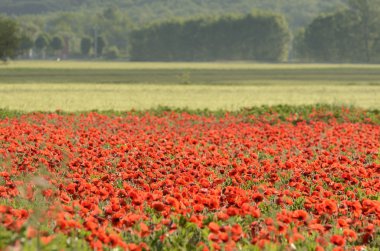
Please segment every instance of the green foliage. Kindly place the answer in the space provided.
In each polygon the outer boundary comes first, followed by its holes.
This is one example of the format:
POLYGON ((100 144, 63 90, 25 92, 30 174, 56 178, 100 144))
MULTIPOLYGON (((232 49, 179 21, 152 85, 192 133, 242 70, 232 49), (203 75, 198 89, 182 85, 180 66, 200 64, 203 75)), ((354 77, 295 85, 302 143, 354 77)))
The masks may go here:
POLYGON ((20 40, 18 24, 13 20, 9 18, 1 17, 0 15, 0 60, 6 61, 8 58, 12 58, 16 56, 17 48, 18 50, 20 40))
POLYGON ((1 225, 0 226, 0 249, 3 250, 11 244, 18 238, 17 234, 7 230, 1 225))
POLYGON ((50 47, 55 51, 61 50, 63 48, 64 42, 62 38, 63 37, 58 36, 54 36, 51 41, 50 43, 50 47))
POLYGON ((356 38, 361 42, 359 47, 364 55, 364 62, 371 62, 373 50, 372 48, 375 40, 380 39, 380 16, 380 0, 349 0, 349 10, 356 19, 357 20, 355 24, 356 27, 355 32, 356 38))
MULTIPOLYGON (((16 15, 22 25, 22 31, 34 40, 39 33, 47 33, 51 36, 55 34, 64 34, 68 42, 68 55, 83 55, 80 45, 82 36, 88 36, 94 38, 94 28, 98 29, 98 35, 103 36, 109 47, 116 46, 122 55, 127 55, 129 44, 129 33, 132 28, 141 28, 153 20, 159 22, 166 21, 178 17, 186 19, 204 17, 226 15, 233 13, 248 14, 254 9, 279 12, 283 15, 293 31, 310 23, 312 19, 320 13, 334 11, 345 5, 345 0, 320 1, 316 0, 290 0, 286 1, 276 0, 241 0, 237 1, 223 0, 209 0, 205 1, 195 0, 167 0, 163 1, 141 0, 112 0, 108 1, 94 0, 22 0, 15 1, 9 0, 1 0, 0 5, 0 12, 9 15, 16 15)), ((47 50, 43 52, 39 51, 41 57, 49 56, 53 51, 47 50)))
POLYGON ((140 24, 150 22, 153 20, 164 20, 173 17, 183 16, 187 18, 202 15, 217 15, 229 13, 248 13, 253 9, 260 9, 279 12, 284 14, 292 28, 298 28, 304 26, 308 23, 317 15, 322 12, 327 12, 335 10, 347 2, 344 0, 332 0, 328 1, 312 0, 289 0, 285 1, 281 0, 241 0, 237 1, 225 0, 209 0, 205 1, 195 0, 167 0, 163 1, 141 0, 111 0, 107 1, 97 0, 19 0, 2 0, 0 3, 0 10, 5 13, 12 15, 32 14, 47 15, 54 12, 54 17, 65 11, 74 11, 84 13, 87 11, 93 15, 97 10, 104 8, 107 16, 114 16, 108 11, 111 9, 120 11, 125 15, 130 17, 135 24, 140 24))
POLYGON ((335 14, 326 15, 320 16, 313 21, 305 30, 304 41, 308 50, 308 53, 313 60, 320 62, 331 62, 344 61, 348 60, 353 52, 352 48, 356 43, 356 41, 352 41, 349 31, 351 27, 353 19, 347 11, 342 11, 335 14), (348 41, 352 44, 351 47, 348 41), (352 42, 355 42, 353 45, 352 42))
POLYGON ((34 46, 34 41, 28 36, 25 33, 21 35, 20 40, 19 49, 21 54, 24 54, 28 52, 28 50, 32 49, 34 46))
POLYGON ((157 23, 142 29, 136 30, 131 33, 130 52, 132 60, 143 61, 197 61, 220 60, 250 60, 275 62, 284 61, 287 57, 290 34, 285 19, 278 15, 260 12, 256 12, 243 16, 223 16, 218 18, 200 19, 193 19, 185 21, 172 21, 161 23, 157 23))
POLYGON ((41 58, 45 59, 46 55, 46 50, 48 47, 50 43, 50 39, 48 35, 49 34, 43 33, 38 36, 35 41, 35 48, 36 48, 38 53, 40 54, 40 58, 41 58))
MULTIPOLYGON (((36 251, 47 251, 70 250, 80 250, 87 251, 91 250, 87 242, 85 241, 86 235, 83 234, 84 230, 75 231, 70 235, 59 234, 55 234, 51 242, 47 244, 42 244, 40 240, 36 237, 30 239, 26 238, 26 228, 24 227, 20 233, 16 233, 6 230, 4 227, 0 226, 0 249, 4 250, 13 250, 36 251)), ((44 227, 48 229, 50 227, 46 226, 44 227)))
MULTIPOLYGON (((146 110, 119 111, 109 110, 97 111, 99 110, 85 111, 80 111, 72 113, 62 111, 56 112, 59 114, 85 114, 91 112, 97 112, 109 116, 123 116, 130 114, 144 115, 148 112, 154 115, 160 116, 168 112, 186 113, 198 115, 222 117, 227 114, 246 116, 244 117, 253 116, 275 115, 274 118, 278 118, 278 121, 284 121, 293 115, 296 115, 300 118, 299 121, 304 120, 308 121, 314 119, 322 121, 327 121, 331 119, 335 119, 341 122, 345 121, 354 122, 380 124, 380 110, 376 109, 369 109, 365 110, 358 108, 327 105, 321 104, 316 105, 304 105, 298 106, 286 105, 266 106, 266 105, 247 108, 243 108, 237 111, 219 110, 215 111, 211 111, 207 109, 192 109, 172 108, 163 106, 159 106, 155 108, 146 110), (315 114, 313 118, 309 118, 311 114, 315 114)), ((29 113, 21 111, 0 108, 0 119, 19 117, 29 113)), ((223 186, 227 186, 231 184, 231 179, 227 179, 223 186)))
POLYGON ((164 244, 164 250, 202 250, 197 246, 200 242, 207 243, 208 241, 208 230, 204 229, 200 229, 196 224, 186 221, 186 219, 182 217, 179 221, 183 223, 179 223, 180 228, 176 232, 165 239, 164 244))
POLYGON ((306 29, 302 28, 295 33, 292 43, 293 49, 293 58, 294 58, 298 61, 302 61, 307 62, 309 57, 308 49, 305 42, 305 30, 306 29))
POLYGON ((351 0, 349 3, 349 8, 329 15, 321 15, 315 19, 311 24, 307 26, 304 33, 300 33, 297 37, 295 45, 299 58, 304 59, 308 59, 318 62, 363 62, 367 63, 380 62, 379 40, 380 40, 380 0, 351 0))
POLYGON ((106 45, 106 41, 105 40, 102 36, 98 36, 97 38, 96 45, 96 50, 97 50, 96 54, 97 56, 101 56, 103 53, 103 51, 106 45))
POLYGON ((89 55, 92 45, 92 43, 91 38, 87 37, 85 37, 81 39, 81 41, 80 46, 82 55, 87 56, 89 55))
POLYGON ((18 20, 20 28, 21 37, 20 38, 20 42, 18 50, 18 54, 23 57, 28 58, 33 55, 33 51, 35 48, 35 44, 36 36, 41 33, 41 31, 40 27, 35 24, 31 22, 22 22, 18 20))
POLYGON ((115 46, 111 46, 113 47, 108 48, 104 54, 105 58, 108 59, 113 60, 118 58, 119 56, 119 51, 117 47, 115 46))
POLYGON ((38 50, 42 50, 48 47, 48 46, 50 42, 49 36, 46 34, 40 34, 37 38, 35 42, 35 46, 38 50))

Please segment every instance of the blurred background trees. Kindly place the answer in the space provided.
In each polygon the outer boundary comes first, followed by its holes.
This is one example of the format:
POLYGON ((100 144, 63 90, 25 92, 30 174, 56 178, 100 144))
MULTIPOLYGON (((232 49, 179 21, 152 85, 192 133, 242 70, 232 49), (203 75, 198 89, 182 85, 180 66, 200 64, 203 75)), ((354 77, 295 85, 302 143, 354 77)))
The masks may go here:
POLYGON ((348 8, 329 14, 323 14, 314 19, 305 29, 300 31, 296 36, 295 47, 299 59, 309 61, 324 62, 371 63, 380 62, 380 56, 378 48, 380 41, 380 0, 348 0, 348 8))
POLYGON ((19 32, 19 27, 17 23, 13 20, 8 18, 5 18, 0 16, 0 60, 4 61, 4 62, 8 60, 8 58, 12 58, 16 56, 20 45, 20 40, 21 40, 19 32))
POLYGON ((94 0, 1 0, 0 5, 0 14, 5 14, 12 20, 18 23, 18 43, 17 54, 24 58, 50 58, 59 56, 65 58, 95 58, 145 60, 250 60, 272 62, 292 61, 297 62, 336 62, 373 63, 380 62, 380 0, 333 0, 329 1, 311 0, 241 0, 237 1, 223 0, 167 0, 163 1, 143 0, 112 0, 108 1, 94 0))
POLYGON ((268 13, 256 12, 245 16, 237 15, 224 16, 217 18, 186 20, 187 21, 177 20, 155 24, 144 28, 133 31, 130 36, 130 44, 131 48, 130 53, 132 60, 143 61, 202 61, 225 60, 252 60, 268 62, 281 62, 287 60, 290 38, 290 33, 286 21, 282 16, 268 13))

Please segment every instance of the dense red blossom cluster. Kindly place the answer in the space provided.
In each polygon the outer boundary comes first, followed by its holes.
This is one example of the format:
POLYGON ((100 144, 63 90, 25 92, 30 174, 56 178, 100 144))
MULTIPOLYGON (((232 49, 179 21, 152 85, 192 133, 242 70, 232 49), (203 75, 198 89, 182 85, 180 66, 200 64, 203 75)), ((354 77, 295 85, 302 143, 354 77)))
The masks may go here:
MULTIPOLYGON (((85 115, 34 114, 12 119, 0 120, 0 200, 0 225, 11 231, 17 232, 25 228, 29 239, 36 235, 36 230, 28 224, 28 220, 35 212, 29 208, 16 208, 14 201, 21 198, 34 202, 40 193, 43 200, 48 201, 48 207, 43 215, 44 220, 48 219, 54 226, 54 232, 68 234, 75 229, 82 229, 88 232, 86 239, 93 248, 116 246, 131 250, 149 249, 148 239, 164 227, 168 232, 160 237, 161 242, 179 229, 177 218, 182 217, 208 232, 207 241, 198 243, 206 248, 232 250, 241 242, 263 247, 268 243, 294 245, 312 238, 318 250, 331 246, 338 250, 348 245, 354 247, 365 246, 371 243, 379 232, 380 222, 380 164, 379 160, 380 138, 380 126, 362 123, 344 123, 315 121, 291 123, 278 121, 274 123, 252 117, 226 116, 222 118, 173 113, 157 116, 148 114, 141 116, 109 117, 93 113, 85 115), (125 233, 138 239, 127 238, 125 233)), ((47 243, 55 236, 42 233, 42 240, 47 243)))

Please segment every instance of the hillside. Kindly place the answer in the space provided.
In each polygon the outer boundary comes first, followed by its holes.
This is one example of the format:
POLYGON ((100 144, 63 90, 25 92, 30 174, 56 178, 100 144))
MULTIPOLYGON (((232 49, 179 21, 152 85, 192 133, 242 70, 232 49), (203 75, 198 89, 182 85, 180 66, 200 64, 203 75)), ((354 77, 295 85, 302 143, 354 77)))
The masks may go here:
POLYGON ((312 0, 233 0, 155 0, 86 0, 20 0, 16 1, 10 0, 2 0, 0 3, 0 12, 8 15, 47 14, 54 12, 78 12, 91 10, 95 11, 112 5, 123 11, 134 23, 139 24, 179 16, 186 17, 213 14, 229 13, 233 12, 244 13, 250 12, 253 9, 263 9, 282 13, 287 17, 289 24, 292 28, 297 28, 305 25, 321 12, 330 12, 335 10, 344 6, 345 0, 332 0, 328 1, 312 0))

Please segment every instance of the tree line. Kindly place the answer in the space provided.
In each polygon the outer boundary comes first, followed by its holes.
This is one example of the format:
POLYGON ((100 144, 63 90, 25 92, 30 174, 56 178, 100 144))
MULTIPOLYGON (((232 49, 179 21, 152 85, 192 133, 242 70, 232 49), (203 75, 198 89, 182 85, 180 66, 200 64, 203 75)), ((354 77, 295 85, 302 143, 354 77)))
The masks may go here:
MULTIPOLYGON (((24 58, 30 58, 45 59, 49 57, 67 58, 69 55, 69 41, 68 37, 64 36, 56 35, 52 37, 46 33, 42 33, 34 40, 22 33, 18 40, 18 47, 16 51, 18 55, 24 58), (34 51, 34 57, 32 55, 34 51)), ((106 43, 102 36, 96 36, 96 43, 93 38, 84 36, 81 40, 80 43, 81 58, 88 58, 93 55, 89 54, 92 52, 95 57, 105 55, 109 57, 110 53, 113 49, 107 51, 107 55, 103 53, 106 43)), ((118 56, 116 55, 111 58, 112 60, 118 56)))
POLYGON ((301 30, 296 36, 294 40, 295 56, 299 61, 314 62, 335 62, 358 63, 380 63, 380 0, 350 0, 348 3, 348 8, 331 14, 320 15, 309 24, 306 28, 301 30))
MULTIPOLYGON (((273 11, 284 15, 292 31, 304 26, 314 18, 318 13, 335 10, 340 7, 344 6, 344 0, 332 0, 328 1, 312 0, 265 0, 241 0, 237 1, 225 0, 168 0, 162 1, 146 0, 18 0, 0 0, 0 13, 13 17, 17 20, 23 33, 34 41, 43 33, 51 38, 58 36, 64 40, 65 46, 63 56, 67 50, 70 58, 106 57, 111 59, 115 56, 124 58, 128 57, 129 45, 129 37, 131 29, 138 29, 152 22, 164 22, 168 19, 172 20, 178 17, 182 19, 206 18, 210 16, 217 17, 234 13, 249 14, 254 9, 273 11), (95 46, 96 36, 100 36, 106 44, 101 54, 96 52, 95 46), (92 46, 87 56, 81 45, 84 38, 91 39, 92 46)), ((48 47, 41 53, 33 46, 31 58, 39 58, 44 54, 49 58, 61 53, 48 47)))
MULTIPOLYGON (((222 15, 230 13, 240 13, 247 14, 253 9, 259 9, 267 11, 273 11, 283 14, 287 20, 291 28, 304 26, 320 13, 333 11, 344 5, 346 0, 331 0, 327 1, 315 0, 241 0, 237 1, 225 0, 167 0, 163 1, 149 0, 44 0, 0 0, 0 13, 11 15, 28 15, 29 21, 34 19, 30 16, 35 14, 39 18, 43 17, 46 23, 58 19, 67 12, 74 13, 78 16, 84 15, 89 17, 101 9, 113 5, 136 24, 145 24, 154 20, 164 20, 180 16, 186 18, 190 18, 201 15, 222 15)), ((77 25, 85 25, 85 23, 77 23, 77 25)))
MULTIPOLYGON (((109 8, 96 17, 98 21, 96 25, 99 33, 94 33, 94 23, 90 22, 83 35, 75 40, 75 45, 78 49, 77 57, 97 57, 117 58, 120 53, 131 60, 188 61, 233 60, 250 60, 272 62, 279 62, 288 60, 300 62, 324 62, 375 63, 380 62, 380 0, 347 0, 347 7, 333 13, 319 15, 306 26, 297 32, 288 29, 287 21, 281 15, 261 12, 256 12, 245 15, 226 15, 204 18, 182 19, 154 23, 143 27, 134 27, 117 9, 109 8), (103 29, 108 29, 110 33, 102 33, 103 29), (129 33, 124 30, 127 25, 129 33)), ((56 56, 62 54, 67 46, 72 46, 73 40, 69 33, 65 32, 65 22, 57 22, 55 28, 59 27, 60 32, 56 32, 49 36, 48 32, 36 32, 33 26, 20 22, 18 26, 15 20, 2 17, 0 21, 0 57, 4 58, 19 55, 26 55, 32 47, 38 57, 42 57, 47 54, 56 56), (13 46, 18 48, 8 49, 13 46)))
POLYGON ((255 13, 242 16, 236 15, 225 16, 214 19, 198 19, 183 21, 172 21, 156 24, 131 32, 130 37, 130 56, 132 60, 141 61, 203 61, 226 60, 250 60, 274 62, 286 61, 290 39, 290 33, 285 19, 279 15, 257 12, 255 13))
POLYGON ((113 59, 118 58, 120 54, 127 55, 127 42, 130 23, 127 17, 123 16, 119 10, 113 7, 109 7, 99 12, 93 14, 91 18, 86 16, 82 16, 72 13, 68 13, 64 15, 60 15, 53 20, 46 23, 44 18, 36 16, 32 19, 23 17, 12 17, 13 21, 17 22, 19 37, 19 47, 17 52, 21 57, 26 58, 40 59, 56 57, 85 58, 106 58, 113 59))

